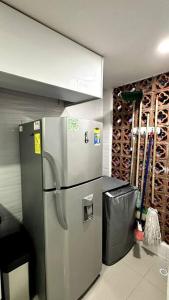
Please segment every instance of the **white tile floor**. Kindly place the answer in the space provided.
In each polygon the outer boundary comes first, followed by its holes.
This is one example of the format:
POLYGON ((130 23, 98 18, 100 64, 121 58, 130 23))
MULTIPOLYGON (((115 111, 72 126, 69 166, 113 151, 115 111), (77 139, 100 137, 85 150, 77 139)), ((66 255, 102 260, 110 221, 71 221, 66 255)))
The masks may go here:
POLYGON ((82 300, 166 300, 167 288, 167 277, 163 277, 160 273, 159 269, 164 268, 168 266, 168 262, 158 256, 154 255, 149 251, 145 249, 140 245, 136 245, 124 258, 114 265, 109 267, 104 265, 100 277, 83 298, 82 300))
MULTIPOLYGON (((101 274, 99 278, 82 299, 83 300, 167 300, 167 277, 161 276, 159 269, 168 267, 168 263, 165 259, 161 258, 153 253, 146 249, 142 245, 136 244, 136 246, 122 259, 117 263, 112 266, 107 266, 103 265, 101 274)), ((38 300, 38 296, 33 299, 38 300)))

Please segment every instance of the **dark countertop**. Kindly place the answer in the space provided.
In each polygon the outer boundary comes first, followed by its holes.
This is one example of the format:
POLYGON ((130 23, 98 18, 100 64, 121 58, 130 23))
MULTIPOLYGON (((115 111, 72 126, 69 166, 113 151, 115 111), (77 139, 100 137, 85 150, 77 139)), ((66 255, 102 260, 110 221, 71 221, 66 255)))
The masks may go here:
POLYGON ((4 207, 0 204, 0 269, 4 272, 9 272, 16 268, 17 267, 28 261, 30 256, 30 240, 26 231, 21 223, 4 207))

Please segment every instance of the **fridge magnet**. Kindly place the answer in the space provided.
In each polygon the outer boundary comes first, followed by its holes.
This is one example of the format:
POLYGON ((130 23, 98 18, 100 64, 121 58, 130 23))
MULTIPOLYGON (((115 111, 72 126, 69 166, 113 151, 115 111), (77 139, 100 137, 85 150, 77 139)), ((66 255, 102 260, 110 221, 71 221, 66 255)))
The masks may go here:
POLYGON ((94 128, 94 145, 100 145, 101 141, 101 130, 98 128, 94 128))

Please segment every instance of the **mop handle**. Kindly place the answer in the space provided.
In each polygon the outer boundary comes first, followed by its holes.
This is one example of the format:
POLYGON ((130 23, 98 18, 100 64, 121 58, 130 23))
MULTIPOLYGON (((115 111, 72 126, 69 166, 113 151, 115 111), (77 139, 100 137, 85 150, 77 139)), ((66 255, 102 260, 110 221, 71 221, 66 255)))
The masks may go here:
POLYGON ((131 163, 130 178, 130 183, 133 184, 133 171, 134 159, 135 147, 135 143, 134 139, 135 141, 134 132, 133 133, 134 129, 135 115, 135 107, 136 105, 134 101, 133 105, 132 120, 132 130, 131 135, 132 133, 131 140, 131 146, 132 150, 131 163))
POLYGON ((153 133, 150 134, 150 135, 148 147, 147 153, 147 157, 145 171, 144 180, 143 189, 142 198, 141 205, 140 220, 141 222, 143 210, 144 199, 145 197, 146 187, 147 181, 149 169, 150 157, 151 153, 151 149, 153 142, 153 133))
POLYGON ((155 119, 154 134, 154 140, 153 155, 153 159, 152 174, 152 196, 151 200, 152 204, 154 204, 154 200, 155 184, 155 173, 156 157, 156 151, 157 135, 157 126, 158 110, 158 98, 156 99, 155 114, 155 119))
POLYGON ((149 132, 148 134, 149 126, 149 118, 150 114, 148 112, 147 117, 146 133, 145 139, 144 152, 143 162, 142 171, 141 186, 141 196, 143 191, 144 178, 145 172, 146 158, 147 150, 148 138, 149 132))
POLYGON ((142 114, 142 101, 140 102, 139 117, 139 121, 138 134, 138 138, 137 151, 137 155, 136 170, 136 187, 138 187, 138 183, 139 171, 139 164, 140 150, 140 146, 141 134, 141 130, 142 114))

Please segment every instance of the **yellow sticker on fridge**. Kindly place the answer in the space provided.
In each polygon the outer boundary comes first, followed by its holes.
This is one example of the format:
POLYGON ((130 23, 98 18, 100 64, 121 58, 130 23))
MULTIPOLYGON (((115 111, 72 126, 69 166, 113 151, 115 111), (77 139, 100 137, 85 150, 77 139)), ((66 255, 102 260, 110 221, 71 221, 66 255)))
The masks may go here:
POLYGON ((34 148, 35 154, 41 154, 41 138, 40 133, 35 133, 34 136, 34 148))

